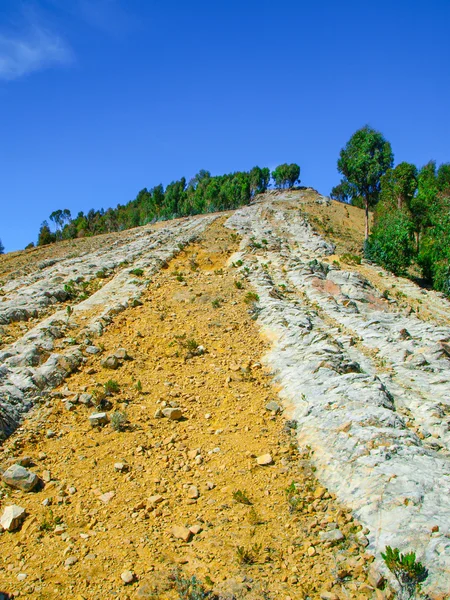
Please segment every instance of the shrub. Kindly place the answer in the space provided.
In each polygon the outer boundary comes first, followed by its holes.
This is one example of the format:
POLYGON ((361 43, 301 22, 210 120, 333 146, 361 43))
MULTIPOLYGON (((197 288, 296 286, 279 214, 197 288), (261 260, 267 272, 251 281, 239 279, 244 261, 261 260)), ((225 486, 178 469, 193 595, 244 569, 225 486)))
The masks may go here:
POLYGON ((115 411, 111 416, 110 420, 111 426, 115 431, 123 431, 124 428, 127 421, 127 417, 125 413, 120 411, 115 411))
POLYGON ((251 548, 246 548, 243 546, 238 546, 236 549, 236 555, 238 563, 242 565, 248 565, 256 563, 260 555, 263 547, 259 544, 254 544, 251 548))
POLYGON ((245 295, 244 300, 244 302, 248 304, 251 304, 259 301, 259 296, 257 293, 253 292, 249 292, 245 295))
POLYGON ((344 263, 349 264, 356 264, 360 265, 361 263, 361 256, 350 253, 346 253, 341 256, 341 259, 344 263))
POLYGON ((136 276, 136 277, 140 277, 143 276, 144 272, 143 269, 139 268, 134 268, 136 269, 130 270, 130 274, 132 274, 136 276))
POLYGON ((120 387, 117 381, 113 380, 109 380, 104 384, 105 392, 107 393, 114 394, 112 393, 117 393, 120 391, 120 387))
POLYGON ((403 212, 397 212, 395 213, 386 213, 378 222, 374 228, 373 232, 366 243, 364 249, 365 255, 368 259, 380 264, 388 270, 397 275, 403 274, 410 265, 414 254, 414 245, 413 224, 409 217, 403 212))
POLYGON ((402 555, 398 548, 393 549, 387 545, 385 553, 380 553, 388 569, 392 572, 396 579, 400 588, 398 597, 402 600, 409 600, 415 598, 416 592, 420 585, 428 576, 428 571, 420 562, 416 562, 416 554, 412 552, 402 555))
POLYGON ((233 492, 233 499, 238 503, 246 505, 251 505, 252 503, 248 497, 247 498, 247 493, 245 490, 241 491, 242 490, 237 490, 233 492))

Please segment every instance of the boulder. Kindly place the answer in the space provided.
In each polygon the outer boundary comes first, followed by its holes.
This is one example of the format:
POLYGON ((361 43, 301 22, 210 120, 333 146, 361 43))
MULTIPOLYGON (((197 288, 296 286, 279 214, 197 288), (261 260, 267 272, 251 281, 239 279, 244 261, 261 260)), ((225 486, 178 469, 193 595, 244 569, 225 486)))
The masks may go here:
POLYGON ((31 491, 36 488, 40 480, 36 474, 19 465, 15 464, 10 467, 3 473, 2 478, 5 483, 11 487, 25 491, 31 491))
POLYGON ((11 505, 5 507, 4 511, 0 519, 0 526, 6 531, 14 531, 20 527, 26 516, 26 512, 25 509, 17 505, 11 505))

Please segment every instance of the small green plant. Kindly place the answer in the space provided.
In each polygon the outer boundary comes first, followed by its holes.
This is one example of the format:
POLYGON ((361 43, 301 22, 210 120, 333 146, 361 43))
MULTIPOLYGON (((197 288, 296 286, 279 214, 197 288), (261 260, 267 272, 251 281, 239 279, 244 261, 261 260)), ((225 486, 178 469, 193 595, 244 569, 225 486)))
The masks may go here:
POLYGON ((213 308, 219 308, 221 305, 221 299, 217 298, 211 302, 213 308))
POLYGON ((344 253, 341 257, 342 262, 352 265, 352 264, 356 264, 360 265, 361 263, 361 256, 355 254, 349 253, 344 253))
POLYGON ((245 295, 244 300, 244 302, 248 304, 251 304, 259 301, 259 296, 257 293, 253 292, 249 292, 245 295))
POLYGON ((44 516, 40 524, 39 529, 42 531, 53 531, 56 525, 60 524, 62 522, 62 518, 57 516, 56 518, 53 513, 53 512, 50 508, 44 516))
POLYGON ((420 589, 420 585, 428 576, 428 571, 421 563, 416 561, 416 556, 414 552, 401 554, 398 548, 393 549, 387 545, 385 553, 380 553, 388 569, 392 572, 398 583, 399 587, 399 592, 398 597, 402 600, 413 600, 416 596, 416 591, 420 589))
POLYGON ((248 499, 247 492, 244 490, 235 490, 232 495, 235 502, 246 505, 252 505, 252 503, 249 498, 248 499))
POLYGON ((241 267, 243 265, 243 261, 241 259, 237 260, 238 261, 232 263, 232 266, 235 268, 241 267))
POLYGON ((194 254, 189 260, 189 266, 191 270, 192 271, 194 272, 198 270, 199 266, 199 264, 196 259, 196 257, 194 254))
POLYGON ((381 297, 387 300, 390 298, 390 294, 388 289, 385 289, 381 295, 381 297))
POLYGON ((230 237, 233 242, 236 242, 239 238, 238 234, 234 233, 232 233, 231 232, 230 237))
POLYGON ((105 392, 108 394, 112 394, 117 393, 120 391, 120 387, 117 381, 109 379, 104 385, 105 392))
POLYGON ((107 273, 105 269, 103 269, 96 272, 96 278, 100 279, 104 279, 107 278, 107 273))
POLYGON ((298 484, 292 482, 285 491, 287 500, 289 507, 289 512, 294 512, 300 509, 302 505, 301 497, 298 492, 298 484))
POLYGON ((249 565, 254 564, 258 561, 262 548, 261 544, 255 544, 249 548, 245 548, 244 546, 238 546, 236 549, 236 555, 238 563, 242 565, 249 565))
POLYGON ((143 269, 139 268, 136 268, 129 271, 129 272, 137 277, 142 277, 144 273, 143 269))
POLYGON ((262 524, 263 522, 261 518, 258 514, 254 507, 252 506, 249 511, 247 517, 248 521, 250 525, 255 526, 262 524))
POLYGON ((142 384, 140 380, 138 380, 135 386, 137 391, 140 393, 142 392, 143 388, 142 389, 142 384))
POLYGON ((224 272, 222 268, 218 269, 215 269, 214 272, 215 275, 223 275, 224 272))
POLYGON ((73 308, 71 306, 67 306, 66 310, 67 318, 67 323, 68 323, 70 318, 73 313, 73 308))
POLYGON ((124 430, 127 419, 126 413, 120 411, 116 411, 111 415, 110 419, 111 427, 116 431, 122 431, 124 430))
POLYGON ((243 285, 242 281, 238 280, 235 280, 234 282, 234 286, 238 289, 243 289, 243 285))
POLYGON ((178 595, 178 600, 203 600, 209 598, 213 598, 210 591, 206 590, 204 584, 194 576, 190 577, 186 577, 178 571, 175 571, 172 576, 173 585, 178 595))

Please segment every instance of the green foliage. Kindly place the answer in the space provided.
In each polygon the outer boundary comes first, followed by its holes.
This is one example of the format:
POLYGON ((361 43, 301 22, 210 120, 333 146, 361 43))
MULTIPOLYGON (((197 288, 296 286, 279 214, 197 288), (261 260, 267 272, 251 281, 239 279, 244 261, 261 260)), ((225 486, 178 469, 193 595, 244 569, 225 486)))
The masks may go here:
POLYGON ((112 428, 116 431, 123 431, 125 427, 127 420, 126 412, 116 411, 111 415, 110 419, 110 423, 112 428))
POLYGON ((248 304, 252 304, 259 301, 259 296, 257 293, 253 292, 249 292, 245 295, 244 300, 244 302, 248 304))
POLYGON ((235 490, 232 495, 235 502, 246 505, 252 505, 252 503, 249 498, 248 499, 247 492, 244 490, 235 490))
POLYGON ((393 155, 390 143, 386 141, 382 134, 369 127, 365 126, 354 133, 346 145, 340 152, 338 163, 338 170, 343 176, 342 182, 348 185, 352 191, 352 196, 359 196, 364 200, 366 212, 366 240, 368 236, 368 215, 369 207, 375 205, 379 198, 381 185, 380 181, 385 172, 393 166, 393 155))
POLYGON ((40 522, 39 529, 42 531, 53 531, 56 526, 57 525, 62 523, 62 518, 54 515, 53 511, 50 508, 45 514, 42 519, 41 524, 40 522))
POLYGON ((204 584, 194 576, 189 578, 184 576, 181 573, 177 572, 173 575, 174 586, 180 600, 202 600, 210 598, 212 599, 213 597, 210 591, 206 590, 204 584))
POLYGON ((41 226, 38 236, 37 246, 41 246, 45 245, 56 242, 56 234, 52 233, 50 229, 47 221, 44 221, 41 226))
POLYGON ((143 269, 139 268, 135 268, 135 269, 130 270, 130 274, 132 274, 136 276, 137 277, 142 277, 144 273, 143 269))
POLYGON ((355 189, 349 182, 344 180, 340 183, 332 188, 330 195, 331 198, 340 202, 350 204, 354 204, 354 200, 356 199, 357 193, 355 189))
POLYGON ((243 282, 239 280, 235 280, 234 282, 234 286, 238 289, 243 289, 243 282))
POLYGON ((120 391, 120 387, 117 381, 109 379, 104 385, 105 392, 108 394, 112 394, 117 393, 120 391))
POLYGON ((290 164, 285 163, 278 166, 272 173, 272 177, 277 188, 292 188, 296 183, 300 183, 300 166, 294 163, 290 164))
POLYGON ((421 237, 421 241, 420 248, 417 260, 422 269, 424 277, 432 283, 434 289, 441 291, 450 297, 450 198, 443 197, 440 201, 440 206, 435 206, 429 213, 429 225, 421 237))
POLYGON ((0 255, 3 254, 4 254, 5 250, 4 246, 0 238, 0 255))
POLYGON ((365 256, 369 259, 381 265, 390 271, 397 275, 404 273, 410 265, 414 255, 414 247, 413 224, 408 215, 401 211, 388 212, 381 218, 377 222, 370 237, 365 246, 365 256))
POLYGON ((406 600, 415 598, 416 591, 420 585, 428 576, 428 571, 421 563, 416 561, 416 554, 412 552, 405 554, 401 554, 398 548, 393 549, 387 545, 385 553, 380 553, 388 569, 393 573, 400 587, 400 592, 399 597, 406 600))
POLYGON ((360 256, 355 254, 349 253, 344 253, 341 257, 342 262, 352 265, 352 264, 356 264, 360 265, 362 260, 360 256))
POLYGON ((418 171, 416 166, 406 162, 402 162, 393 169, 388 169, 384 175, 380 178, 380 201, 387 207, 391 209, 409 209, 413 198, 416 192, 418 183, 417 181, 418 171))
POLYGON ((257 562, 262 550, 262 546, 259 544, 255 544, 249 548, 245 548, 244 546, 238 546, 236 549, 236 557, 239 564, 244 565, 249 565, 253 564, 257 562))

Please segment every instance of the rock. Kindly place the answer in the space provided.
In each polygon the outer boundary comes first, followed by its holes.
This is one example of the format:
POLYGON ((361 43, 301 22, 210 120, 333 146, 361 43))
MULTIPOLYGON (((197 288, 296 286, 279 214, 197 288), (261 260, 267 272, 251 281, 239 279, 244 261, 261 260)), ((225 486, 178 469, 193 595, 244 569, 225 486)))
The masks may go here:
POLYGON ((89 420, 91 424, 91 426, 99 426, 107 424, 109 421, 108 415, 104 412, 96 412, 98 413, 94 413, 89 416, 89 420))
POLYGON ((114 357, 115 357, 120 360, 127 360, 130 358, 125 348, 120 348, 114 353, 114 357))
POLYGON ((101 361, 101 366, 104 368, 109 369, 116 370, 120 365, 119 359, 115 356, 114 355, 106 358, 101 361))
POLYGON ((198 488, 195 486, 193 485, 189 487, 188 493, 188 497, 192 499, 198 499, 200 495, 198 488))
POLYGON ((101 352, 100 348, 91 345, 86 347, 85 350, 88 354, 94 355, 99 353, 100 352, 101 352))
POLYGON ((135 580, 135 576, 130 570, 126 570, 121 573, 121 578, 125 585, 130 584, 135 580))
POLYGON ((199 525, 194 525, 189 528, 189 529, 193 535, 197 535, 198 534, 202 531, 202 527, 199 525))
POLYGON ((271 455, 269 454, 265 454, 256 458, 257 464, 261 466, 265 466, 273 464, 273 460, 271 455))
POLYGON ((56 434, 55 432, 51 430, 47 430, 46 434, 46 438, 49 439, 55 438, 56 434))
POLYGON ((110 491, 100 495, 99 498, 102 502, 106 504, 109 503, 112 498, 114 498, 115 494, 115 492, 114 491, 110 491))
POLYGON ((372 566, 369 571, 368 576, 368 580, 369 584, 375 588, 380 589, 384 586, 385 583, 385 579, 383 575, 377 571, 377 569, 373 566, 372 566))
POLYGON ((9 531, 14 531, 20 527, 26 516, 26 512, 25 509, 17 505, 11 505, 5 507, 4 511, 0 519, 0 525, 4 530, 9 531))
POLYGON ((36 488, 40 481, 36 474, 19 465, 12 465, 3 473, 2 478, 5 483, 11 487, 25 491, 31 491, 36 488))
POLYGON ((165 408, 161 411, 163 415, 171 420, 180 420, 182 417, 182 411, 178 408, 165 408))
POLYGON ((327 591, 323 592, 320 595, 321 600, 340 600, 339 596, 337 594, 330 592, 325 592, 327 591))
POLYGON ((191 531, 187 528, 183 526, 174 526, 172 529, 172 534, 175 538, 183 540, 185 542, 189 542, 193 535, 191 531))
POLYGON ((82 393, 84 394, 80 394, 78 401, 82 404, 89 407, 93 405, 93 400, 92 395, 87 393, 82 393))
POLYGON ((312 546, 310 546, 307 551, 308 555, 312 557, 313 556, 316 554, 316 549, 312 546))
POLYGON ((77 563, 78 561, 77 557, 73 556, 70 556, 65 560, 64 565, 67 568, 69 568, 77 563))
POLYGON ((281 407, 278 403, 274 401, 271 401, 265 406, 266 410, 276 413, 277 413, 281 412, 282 408, 281 407))
POLYGON ((128 465, 125 463, 120 462, 116 462, 115 464, 114 462, 114 469, 118 472, 125 472, 129 470, 129 465, 128 465))
POLYGON ((322 532, 319 532, 319 537, 320 541, 324 542, 328 542, 335 543, 342 541, 344 537, 343 533, 338 529, 334 529, 334 530, 322 532))
POLYGON ((164 416, 162 410, 158 408, 155 412, 154 414, 154 418, 162 418, 164 416))
POLYGON ((49 470, 44 470, 42 473, 42 479, 45 483, 49 483, 51 480, 51 474, 49 470))
POLYGON ((150 510, 151 509, 155 508, 159 503, 163 502, 164 498, 160 495, 153 495, 147 499, 147 506, 150 510))

